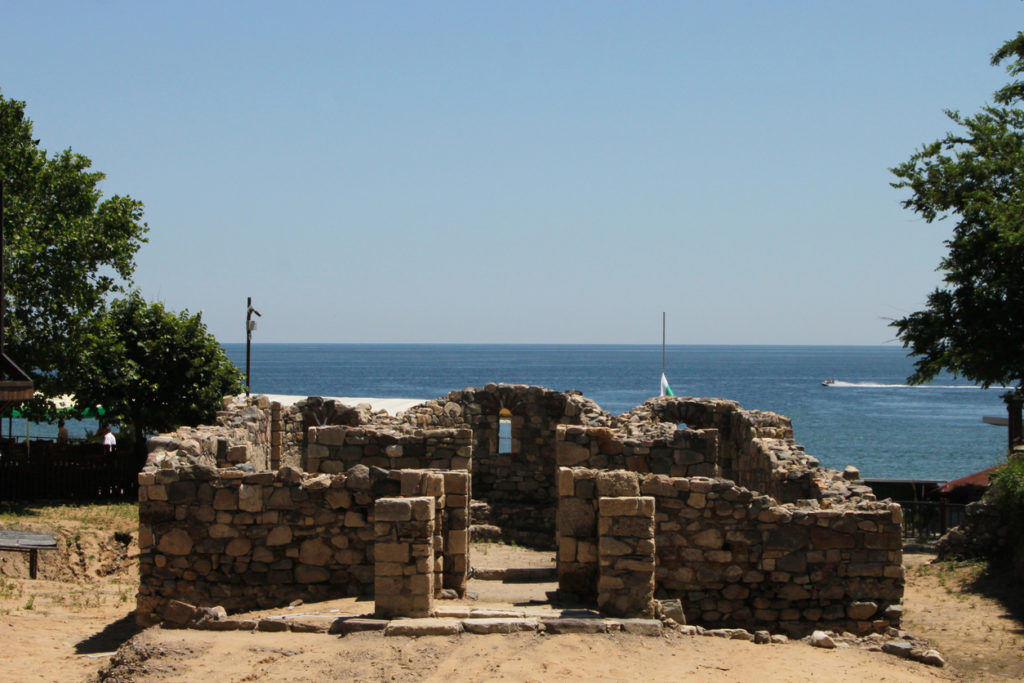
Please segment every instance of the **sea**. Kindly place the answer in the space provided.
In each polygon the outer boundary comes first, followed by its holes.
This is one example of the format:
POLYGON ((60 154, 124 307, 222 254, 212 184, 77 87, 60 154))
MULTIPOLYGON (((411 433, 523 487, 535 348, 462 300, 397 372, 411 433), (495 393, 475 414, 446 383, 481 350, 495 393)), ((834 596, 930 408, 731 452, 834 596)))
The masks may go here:
MULTIPOLYGON (((669 345, 665 351, 665 373, 675 395, 736 400, 743 408, 777 412, 792 419, 796 441, 828 467, 856 466, 865 478, 889 478, 949 481, 991 467, 1004 459, 1007 428, 983 424, 983 415, 1006 416, 1001 388, 982 389, 961 379, 944 376, 927 385, 909 386, 905 380, 913 371, 913 360, 898 346, 769 346, 669 345), (826 377, 837 380, 830 387, 821 386, 826 377)), ((258 344, 251 347, 251 389, 253 393, 391 398, 436 398, 450 391, 497 382, 537 385, 560 391, 577 389, 612 414, 623 413, 659 393, 662 364, 661 345, 324 344, 258 344)), ((228 357, 245 370, 246 344, 224 344, 228 357)))

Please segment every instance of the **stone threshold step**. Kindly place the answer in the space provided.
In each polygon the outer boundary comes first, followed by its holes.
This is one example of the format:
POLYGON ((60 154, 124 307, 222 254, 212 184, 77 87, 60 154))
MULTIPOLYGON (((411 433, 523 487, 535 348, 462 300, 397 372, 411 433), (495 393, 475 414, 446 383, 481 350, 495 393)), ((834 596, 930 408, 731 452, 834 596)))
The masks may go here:
POLYGON ((556 582, 558 579, 557 568, 474 568, 470 578, 480 580, 501 581, 507 583, 543 583, 556 582))
POLYGON ((205 621, 190 627, 201 630, 245 630, 263 632, 321 633, 342 636, 360 632, 379 631, 385 636, 447 636, 465 633, 474 635, 507 634, 522 632, 541 632, 549 634, 599 634, 618 632, 658 637, 665 631, 662 622, 655 619, 619 619, 544 617, 478 617, 462 619, 452 618, 402 618, 393 620, 357 617, 335 619, 330 622, 323 620, 307 620, 269 617, 257 620, 231 619, 205 621))

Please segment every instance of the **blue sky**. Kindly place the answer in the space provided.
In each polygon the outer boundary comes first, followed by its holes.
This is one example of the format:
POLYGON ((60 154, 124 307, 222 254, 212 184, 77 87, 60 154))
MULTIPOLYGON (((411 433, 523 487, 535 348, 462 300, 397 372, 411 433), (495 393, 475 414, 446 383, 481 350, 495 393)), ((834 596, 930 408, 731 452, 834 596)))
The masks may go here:
POLYGON ((949 223, 927 225, 898 205, 905 194, 890 187, 890 168, 951 127, 941 110, 976 111, 1007 78, 1003 69, 989 66, 990 54, 1024 26, 1024 5, 1019 0, 860 2, 237 2, 93 2, 5 2, 0 27, 0 87, 5 97, 26 101, 41 146, 53 152, 71 146, 107 175, 105 194, 126 194, 145 202, 150 241, 139 254, 136 282, 145 296, 177 309, 202 310, 210 330, 223 342, 243 341, 246 296, 263 312, 255 342, 660 343, 662 310, 667 312, 670 344, 883 344, 893 339, 885 320, 919 309, 935 285, 949 223))

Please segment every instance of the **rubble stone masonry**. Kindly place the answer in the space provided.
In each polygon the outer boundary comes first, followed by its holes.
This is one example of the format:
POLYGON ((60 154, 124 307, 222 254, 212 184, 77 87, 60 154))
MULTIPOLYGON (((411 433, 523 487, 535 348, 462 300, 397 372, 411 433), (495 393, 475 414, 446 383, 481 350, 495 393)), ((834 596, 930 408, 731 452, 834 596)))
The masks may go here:
POLYGON ((227 399, 215 425, 185 428, 150 439, 148 463, 140 474, 140 584, 136 617, 142 625, 159 621, 171 600, 238 611, 351 595, 375 595, 380 616, 426 615, 442 589, 464 594, 470 567, 470 502, 476 499, 505 538, 532 546, 557 548, 559 589, 616 616, 651 616, 658 612, 658 600, 680 600, 688 622, 708 626, 804 633, 817 628, 864 633, 899 625, 903 589, 901 511, 898 505, 877 501, 852 467, 845 474, 823 467, 794 441, 790 420, 777 414, 744 410, 731 400, 655 397, 622 416, 611 416, 580 394, 519 385, 493 384, 454 392, 396 416, 313 397, 285 407, 261 397, 227 399))

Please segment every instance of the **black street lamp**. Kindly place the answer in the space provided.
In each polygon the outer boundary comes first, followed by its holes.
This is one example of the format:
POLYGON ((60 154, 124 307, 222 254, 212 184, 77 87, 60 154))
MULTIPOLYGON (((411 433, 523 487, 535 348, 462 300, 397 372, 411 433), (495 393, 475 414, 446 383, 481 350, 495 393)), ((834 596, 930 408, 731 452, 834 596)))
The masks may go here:
POLYGON ((257 326, 256 321, 252 319, 252 314, 261 317, 261 313, 252 307, 252 298, 248 296, 247 304, 246 327, 247 338, 246 355, 246 395, 250 396, 250 370, 251 348, 251 340, 252 332, 257 326))

